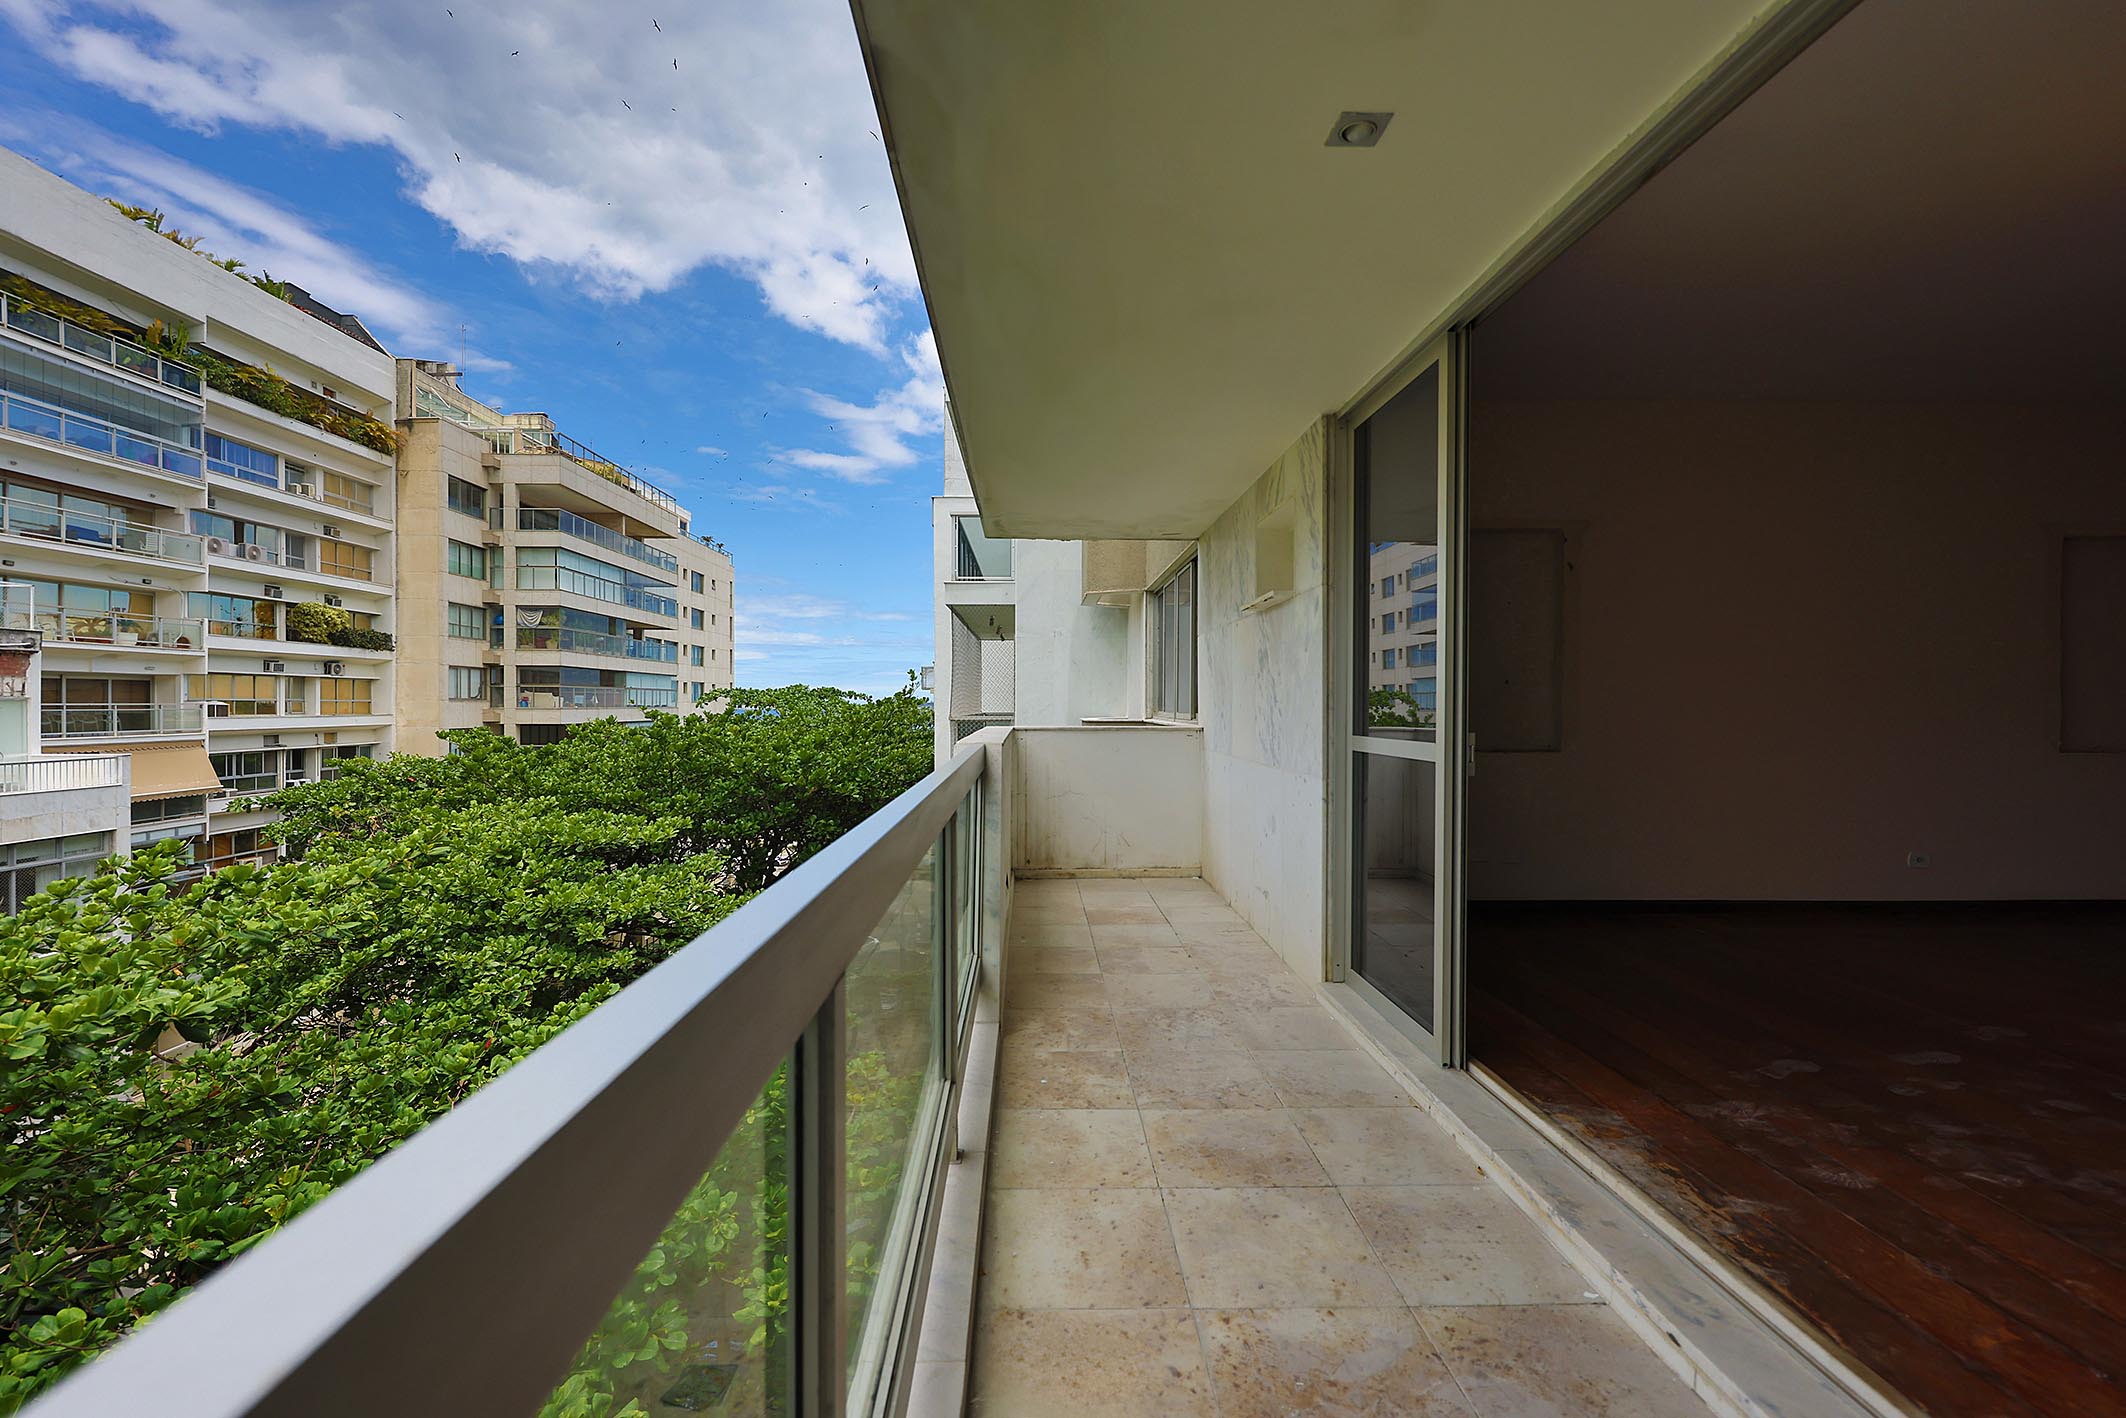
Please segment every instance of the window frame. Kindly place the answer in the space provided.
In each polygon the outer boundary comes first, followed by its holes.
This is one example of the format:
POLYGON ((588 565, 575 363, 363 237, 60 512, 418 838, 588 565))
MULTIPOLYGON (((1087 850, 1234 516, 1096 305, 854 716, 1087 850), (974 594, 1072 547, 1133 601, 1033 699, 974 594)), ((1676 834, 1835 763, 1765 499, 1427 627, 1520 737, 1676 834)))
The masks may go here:
POLYGON ((1194 546, 1145 592, 1146 676, 1145 701, 1146 719, 1157 722, 1196 723, 1200 710, 1200 608, 1201 580, 1198 548, 1194 546), (1184 697, 1180 678, 1174 684, 1176 703, 1170 707, 1167 701, 1166 667, 1168 662, 1166 598, 1186 579, 1185 600, 1177 603, 1175 622, 1185 613, 1187 656, 1184 697))

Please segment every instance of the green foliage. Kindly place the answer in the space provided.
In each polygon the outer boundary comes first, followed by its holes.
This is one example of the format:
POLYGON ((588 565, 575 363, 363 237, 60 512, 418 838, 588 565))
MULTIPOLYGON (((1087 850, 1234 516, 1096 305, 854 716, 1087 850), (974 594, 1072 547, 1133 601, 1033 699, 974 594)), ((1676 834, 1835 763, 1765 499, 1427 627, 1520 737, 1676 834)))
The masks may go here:
POLYGON ((395 639, 387 632, 370 628, 350 626, 331 631, 328 637, 330 644, 346 648, 388 651, 394 649, 395 639))
MULTIPOLYGON (((558 745, 527 750, 483 730, 454 734, 456 755, 347 761, 336 780, 285 790, 272 801, 290 814, 276 831, 300 855, 269 867, 238 865, 178 887, 175 844, 152 846, 87 880, 57 883, 0 922, 0 1244, 0 1414, 20 1403, 160 1309, 734 909, 741 898, 916 782, 930 764, 929 706, 911 690, 881 699, 804 687, 735 693, 722 714, 582 727, 558 745)), ((775 1384, 788 1313, 787 1105, 778 1074, 632 1278, 541 1418, 636 1416, 704 1353, 745 1363, 745 1383, 775 1384)), ((883 1036, 851 1056, 847 1081, 851 1219, 890 1212, 922 1070, 897 1066, 883 1036)), ((853 1238, 848 1274, 859 1296, 876 1282, 869 1244, 853 1238)))
MULTIPOLYGON (((200 238, 168 226, 165 214, 159 209, 150 208, 106 198, 107 204, 130 219, 188 251, 195 252, 230 274, 241 274, 247 264, 238 258, 221 258, 200 249, 200 238)), ((284 283, 275 280, 269 274, 247 275, 241 277, 280 300, 288 300, 288 289, 284 283)))
POLYGON ((644 802, 680 824, 681 849, 714 853, 726 861, 737 890, 755 892, 928 774, 932 755, 930 707, 912 688, 877 698, 831 688, 795 686, 778 690, 731 690, 718 713, 652 716, 645 727, 604 720, 577 727, 558 744, 527 749, 482 729, 446 734, 462 752, 439 760, 401 755, 377 764, 350 763, 335 780, 283 790, 271 803, 286 815, 274 832, 297 851, 326 833, 385 830, 419 803, 454 805, 511 800, 541 801, 566 810, 634 811, 644 802))
POLYGON ((400 436, 385 423, 332 403, 312 392, 292 384, 267 369, 230 360, 197 346, 189 346, 182 358, 198 369, 206 385, 281 415, 317 427, 348 440, 388 454, 397 453, 400 436))
POLYGON ((309 643, 331 644, 334 633, 352 630, 352 614, 341 608, 328 606, 320 602, 303 601, 290 604, 285 611, 285 622, 288 638, 309 643))
POLYGON ((1413 697, 1404 689, 1380 688, 1371 691, 1368 698, 1368 723, 1375 727, 1398 727, 1421 728, 1432 727, 1435 723, 1435 713, 1431 710, 1421 708, 1413 697))

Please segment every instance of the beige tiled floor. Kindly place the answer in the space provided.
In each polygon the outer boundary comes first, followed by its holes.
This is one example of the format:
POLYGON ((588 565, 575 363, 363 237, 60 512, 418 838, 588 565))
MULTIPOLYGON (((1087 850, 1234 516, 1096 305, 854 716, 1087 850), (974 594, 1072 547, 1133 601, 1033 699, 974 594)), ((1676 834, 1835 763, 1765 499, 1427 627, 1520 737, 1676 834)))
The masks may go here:
POLYGON ((985 1418, 1267 1418, 1301 1414, 1700 1418, 1703 1404, 1597 1299, 1546 1241, 1210 887, 1195 880, 1021 881, 1009 933, 995 1140, 979 1299, 971 1410, 985 1418))

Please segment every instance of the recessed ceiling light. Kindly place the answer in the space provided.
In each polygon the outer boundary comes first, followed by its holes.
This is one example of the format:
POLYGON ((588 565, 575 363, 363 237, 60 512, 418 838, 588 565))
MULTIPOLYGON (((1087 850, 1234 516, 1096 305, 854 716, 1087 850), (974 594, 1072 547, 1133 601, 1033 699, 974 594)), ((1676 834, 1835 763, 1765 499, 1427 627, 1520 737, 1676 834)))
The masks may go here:
POLYGON ((1391 112, 1360 112, 1346 111, 1339 115, 1324 145, 1331 147, 1371 147, 1376 145, 1393 116, 1391 112))

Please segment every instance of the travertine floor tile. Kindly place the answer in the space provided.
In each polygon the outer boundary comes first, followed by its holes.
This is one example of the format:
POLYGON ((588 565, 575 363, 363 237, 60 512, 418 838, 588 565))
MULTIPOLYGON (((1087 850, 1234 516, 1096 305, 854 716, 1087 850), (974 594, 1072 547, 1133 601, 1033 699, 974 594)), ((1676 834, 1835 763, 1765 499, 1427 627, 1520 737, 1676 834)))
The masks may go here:
POLYGON ((1095 974, 1101 971, 1096 952, 1089 946, 1045 946, 1023 945, 1013 949, 1010 958, 1010 974, 1017 976, 1036 974, 1095 974))
POLYGON ((1258 940, 1234 939, 1208 942, 1188 939, 1178 927, 1175 932, 1191 955, 1205 971, 1223 974, 1258 974, 1284 977, 1289 975, 1289 967, 1276 951, 1258 940))
POLYGON ((1577 1418, 1705 1418, 1707 1406, 1605 1305, 1425 1309, 1415 1312, 1481 1418, 1518 1418, 1534 1414, 1569 1414, 1577 1418))
POLYGON ((1163 1193, 1193 1306, 1200 1308, 1271 1308, 1398 1304, 1400 1297, 1386 1272, 1380 1268, 1338 1193, 1328 1188, 1250 1188, 1242 1189, 1165 1189, 1163 1193))
POLYGON ((1119 1051, 1014 1051, 1008 1045, 1001 1051, 997 1103, 1006 1108, 1114 1109, 1134 1107, 1134 1100, 1119 1051))
POLYGON ((1269 1051, 1351 1050, 1356 1043, 1351 1034, 1325 1009, 1310 1003, 1295 1008, 1274 1007, 1252 1011, 1238 1017, 1238 1028, 1243 1044, 1250 1049, 1269 1051))
POLYGON ((1112 1012, 1105 1005, 1061 1008, 1006 1008, 1000 1026, 1001 1058, 1007 1060, 1016 1052, 1051 1050, 1119 1049, 1120 1045, 1112 1012))
POLYGON ((1097 952, 1099 968, 1106 974, 1167 974, 1193 972, 1200 968, 1185 949, 1178 946, 1115 945, 1100 947, 1097 952))
POLYGON ((1187 1305, 1187 1298, 1159 1191, 1114 1188, 1089 1190, 997 1190, 989 1197, 980 1301, 988 1309, 1113 1309, 1187 1305))
POLYGON ((1007 933, 1007 949, 1014 952, 1025 947, 1067 947, 1090 948, 1093 943, 1091 928, 1081 920, 1067 921, 1022 921, 1016 915, 1007 933))
POLYGON ((1085 906, 1086 919, 1092 926, 1135 925, 1165 925, 1167 919, 1149 897, 1139 900, 1119 899, 1110 901, 1096 899, 1085 906))
POLYGON ((1134 1109, 1037 1110, 1002 1108, 997 1113, 989 1184, 996 1189, 1153 1187, 1156 1183, 1140 1117, 1134 1109))
POLYGON ((1247 922, 1228 906, 1211 902, 1171 903, 1161 901, 1160 906, 1166 919, 1178 925, 1182 923, 1247 927, 1247 922))
POLYGON ((1347 1187, 1343 1194, 1376 1256, 1388 1270, 1407 1303, 1417 1306, 1452 1306, 1586 1303, 1598 1300, 1581 1277, 1504 1194, 1490 1184, 1466 1186, 1347 1187))
POLYGON ((1005 997, 1006 1008, 1044 1008, 1101 1007, 1110 1004, 1108 991, 1101 975, 1097 973, 1029 973, 1015 969, 1008 970, 1005 997))
POLYGON ((1209 985, 1202 973, 1192 971, 1178 974, 1104 974, 1103 979, 1109 1004, 1119 1012, 1140 1009, 1203 1008, 1211 1004, 1209 985))
POLYGON ((1274 1108, 1281 1104, 1274 1090, 1247 1054, 1237 1051, 1161 1047, 1147 1050, 1125 1050, 1126 1069, 1139 1107, 1183 1109, 1274 1108))
POLYGON ((998 1311, 986 1317, 976 1347, 970 1412, 982 1418, 1212 1418, 1216 1414, 1193 1315, 1187 1309, 1102 1311, 998 1311))
POLYGON ((1181 921, 1172 923, 1171 927, 1184 944, 1214 946, 1268 945, 1258 934, 1244 924, 1234 925, 1229 923, 1181 921))
POLYGON ((1154 922, 1112 923, 1103 922, 1089 927, 1094 945, 1102 949, 1111 949, 1130 946, 1181 949, 1181 943, 1173 928, 1161 920, 1154 922))
POLYGON ((1342 1107, 1398 1104, 1409 1102, 1409 1094, 1365 1053, 1355 1050, 1256 1051, 1255 1059, 1288 1107, 1342 1107))
POLYGON ((1193 968, 1205 969, 1214 1002, 1235 1004, 1257 1010, 1276 1009, 1319 1008, 1317 997, 1312 987, 1284 970, 1248 973, 1219 971, 1205 964, 1201 950, 1191 949, 1186 952, 1193 968))
POLYGON ((1239 1051, 1242 1047, 1230 1016, 1209 1008, 1130 1008, 1114 1013, 1113 1029, 1123 1048, 1135 1052, 1178 1049, 1200 1049, 1239 1051))
POLYGON ((1340 1186, 1477 1184, 1483 1180, 1482 1172, 1442 1129, 1412 1104, 1396 1106, 1296 1110, 1295 1123, 1332 1179, 1340 1186))
POLYGON ((1150 1147, 1159 1186, 1170 1188, 1219 1187, 1326 1187, 1330 1180, 1284 1109, 1260 1110, 1221 1109, 1194 1111, 1147 1110, 1143 1114, 1143 1133, 1150 1147))
POLYGON ((1467 1418, 1471 1413, 1446 1365, 1409 1310, 1398 1308, 1288 1309, 1201 1312, 1200 1324, 1222 1418, 1289 1418, 1293 1415, 1396 1416, 1400 1418, 1467 1418))
POLYGON ((1170 904, 1179 905, 1202 904, 1224 907, 1228 904, 1215 888, 1200 878, 1147 878, 1144 883, 1149 894, 1163 906, 1170 904))
POLYGON ((1018 925, 1055 924, 1086 924, 1085 909, 1075 900, 1054 897, 1014 901, 1012 909, 1013 924, 1018 925))

